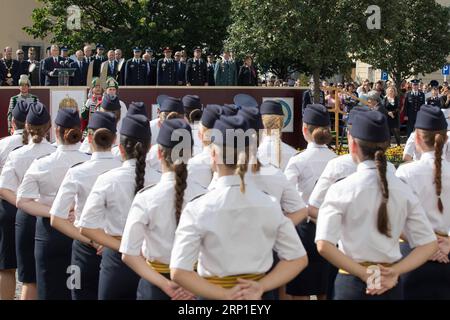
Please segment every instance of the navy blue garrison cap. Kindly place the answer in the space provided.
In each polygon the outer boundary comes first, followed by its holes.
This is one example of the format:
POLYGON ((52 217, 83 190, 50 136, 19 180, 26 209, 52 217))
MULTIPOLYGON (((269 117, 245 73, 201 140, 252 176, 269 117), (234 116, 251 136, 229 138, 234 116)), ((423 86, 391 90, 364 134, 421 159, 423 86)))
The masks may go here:
POLYGON ((128 137, 133 138, 140 142, 145 143, 149 142, 151 140, 151 136, 150 125, 148 120, 145 116, 137 114, 139 115, 128 115, 122 119, 122 123, 121 127, 120 134, 128 137))
POLYGON ((262 103, 260 107, 260 111, 261 115, 266 115, 264 114, 271 115, 284 115, 281 103, 277 101, 269 100, 267 100, 262 103))
POLYGON ((330 120, 328 111, 325 106, 324 106, 320 104, 309 104, 311 105, 307 105, 304 111, 303 117, 303 121, 304 123, 316 126, 326 126, 330 125, 330 120))
POLYGON ((28 103, 24 100, 20 100, 15 106, 12 111, 12 115, 15 120, 21 122, 26 122, 27 115, 28 113, 29 107, 28 103))
POLYGON ((194 95, 187 95, 182 98, 182 101, 184 108, 190 108, 201 109, 202 107, 199 96, 194 95))
POLYGON ((98 111, 94 113, 90 117, 89 121, 88 126, 89 129, 96 130, 101 128, 105 128, 114 133, 116 133, 117 129, 116 128, 116 119, 114 114, 110 112, 102 112, 98 111))
POLYGON ((116 96, 113 97, 113 96, 107 94, 103 96, 102 104, 101 106, 104 110, 109 111, 116 111, 121 109, 120 102, 119 98, 116 96))
POLYGON ((142 102, 131 102, 127 111, 127 115, 141 114, 148 118, 147 110, 145 104, 142 102))
POLYGON ((447 130, 447 122, 444 114, 439 107, 427 105, 423 105, 420 109, 417 115, 415 126, 415 128, 420 129, 432 131, 436 131, 447 130))
POLYGON ((238 108, 234 105, 228 104, 226 104, 222 106, 222 114, 226 116, 232 116, 237 114, 238 112, 238 108))
MULTIPOLYGON (((236 133, 233 131, 241 129, 245 132, 249 128, 247 122, 243 116, 239 115, 235 116, 221 116, 220 119, 215 122, 214 127, 215 131, 213 133, 212 139, 213 143, 230 147, 238 147, 237 142, 236 133), (220 137, 216 136, 220 134, 220 137)), ((249 140, 245 138, 245 145, 248 146, 249 140)))
POLYGON ((157 143, 162 146, 169 148, 173 148, 180 143, 186 143, 183 139, 188 137, 191 148, 193 145, 192 134, 192 130, 189 124, 181 119, 168 119, 163 122, 160 129, 157 139, 157 143))
POLYGON ((50 116, 46 108, 42 103, 38 102, 36 103, 31 103, 29 107, 29 111, 26 118, 26 122, 32 125, 42 125, 48 123, 50 120, 50 116))
POLYGON ((214 127, 214 123, 219 119, 222 113, 222 110, 220 105, 207 105, 207 106, 203 111, 202 116, 200 122, 205 128, 211 129, 214 127))
POLYGON ((72 109, 59 109, 55 120, 55 124, 61 127, 65 128, 69 128, 80 127, 81 123, 79 115, 78 110, 72 109))
POLYGON ((182 114, 184 114, 184 108, 182 103, 180 99, 175 98, 171 97, 167 97, 167 98, 163 100, 162 104, 160 107, 160 111, 163 112, 176 112, 182 114))
POLYGON ((157 98, 157 103, 160 107, 161 106, 163 101, 170 96, 166 95, 162 94, 164 95, 159 95, 157 98))
POLYGON ((386 117, 380 112, 357 112, 354 118, 354 121, 350 131, 352 137, 363 140, 363 141, 379 143, 380 142, 386 142, 390 140, 390 133, 386 117))
POLYGON ((249 107, 258 107, 258 104, 256 100, 251 96, 247 94, 237 94, 234 98, 234 103, 238 108, 249 107))
POLYGON ((352 109, 349 114, 348 120, 348 124, 351 125, 353 124, 354 118, 358 112, 366 112, 371 111, 369 107, 365 106, 357 106, 353 108, 352 109))
POLYGON ((238 115, 243 117, 246 122, 249 129, 259 130, 264 128, 261 115, 258 109, 256 108, 245 108, 240 110, 239 109, 238 115))

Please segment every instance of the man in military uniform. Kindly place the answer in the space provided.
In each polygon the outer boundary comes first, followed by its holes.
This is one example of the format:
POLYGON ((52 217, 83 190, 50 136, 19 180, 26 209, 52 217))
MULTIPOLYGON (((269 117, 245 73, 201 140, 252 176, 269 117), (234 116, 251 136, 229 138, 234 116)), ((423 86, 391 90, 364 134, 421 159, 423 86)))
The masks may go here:
POLYGON ((213 54, 211 53, 209 53, 207 57, 207 72, 208 86, 215 86, 214 71, 215 64, 214 59, 215 58, 213 54))
POLYGON ((169 47, 165 47, 163 51, 165 57, 158 60, 157 67, 157 85, 164 86, 174 86, 177 84, 176 73, 176 65, 172 57, 172 51, 169 47))
POLYGON ((58 77, 59 76, 55 75, 54 69, 61 68, 60 62, 61 64, 62 59, 59 55, 59 47, 56 45, 52 45, 51 48, 51 56, 45 59, 43 65, 43 69, 42 71, 45 76, 45 86, 58 86, 58 77))
POLYGON ((176 52, 175 53, 175 57, 174 62, 175 60, 176 71, 177 85, 182 86, 186 85, 186 61, 183 61, 182 56, 182 52, 178 51, 176 52))
POLYGON ((237 86, 237 70, 236 63, 231 60, 230 51, 225 49, 223 52, 222 59, 218 60, 215 65, 214 75, 215 81, 216 86, 237 86))
POLYGON ((425 102, 425 94, 419 91, 419 85, 420 81, 416 79, 411 81, 412 85, 412 90, 406 94, 404 106, 406 113, 405 121, 407 119, 407 138, 414 131, 417 114, 420 108, 425 102))
POLYGON ((62 46, 61 49, 61 65, 64 67, 69 68, 71 63, 74 62, 69 56, 69 50, 67 46, 62 46))
POLYGON ((146 83, 146 65, 144 61, 141 57, 142 52, 140 48, 136 47, 133 49, 134 57, 126 62, 125 69, 125 85, 130 86, 144 86, 146 83))
POLYGON ((101 44, 97 44, 96 48, 97 52, 96 56, 95 54, 92 64, 93 62, 93 73, 92 71, 93 77, 100 77, 100 71, 102 63, 106 61, 107 59, 104 55, 105 47, 101 44))
POLYGON ((194 47, 194 57, 189 59, 186 66, 186 81, 188 86, 208 86, 207 66, 206 61, 201 58, 202 53, 202 49, 199 47, 194 47))
MULTIPOLYGON (((316 103, 315 102, 314 101, 314 81, 311 79, 309 83, 310 84, 310 88, 303 93, 302 102, 302 115, 307 105, 316 103)), ((319 100, 317 103, 320 104, 325 105, 325 95, 324 91, 320 90, 319 96, 319 100)))
POLYGON ((39 101, 37 97, 29 93, 29 91, 31 84, 27 75, 21 75, 19 80, 18 83, 19 87, 19 91, 20 91, 18 95, 11 97, 9 105, 7 114, 8 126, 8 131, 11 135, 12 133, 11 131, 12 127, 12 111, 19 101, 25 100, 27 103, 31 103, 39 101))
POLYGON ((12 48, 7 46, 4 50, 4 57, 0 61, 0 82, 2 86, 13 86, 17 85, 19 77, 19 72, 20 66, 18 61, 12 58, 12 48))

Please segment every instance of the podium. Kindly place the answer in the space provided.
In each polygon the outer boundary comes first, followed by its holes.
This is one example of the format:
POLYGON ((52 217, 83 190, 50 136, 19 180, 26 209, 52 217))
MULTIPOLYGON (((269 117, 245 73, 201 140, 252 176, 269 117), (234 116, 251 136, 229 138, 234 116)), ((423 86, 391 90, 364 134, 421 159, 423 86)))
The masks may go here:
POLYGON ((55 68, 54 71, 53 76, 57 76, 58 78, 58 86, 69 86, 69 81, 71 76, 72 78, 75 74, 76 69, 72 68, 55 68))

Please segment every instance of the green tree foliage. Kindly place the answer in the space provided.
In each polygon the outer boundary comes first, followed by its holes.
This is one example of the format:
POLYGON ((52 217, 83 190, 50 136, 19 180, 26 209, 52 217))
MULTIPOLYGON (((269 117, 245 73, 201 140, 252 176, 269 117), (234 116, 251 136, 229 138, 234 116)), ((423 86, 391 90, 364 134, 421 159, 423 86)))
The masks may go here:
POLYGON ((227 34, 226 29, 230 22, 230 0, 219 1, 211 0, 192 1, 188 0, 167 0, 163 1, 143 0, 75 0, 39 0, 43 6, 34 10, 32 16, 33 25, 23 28, 26 32, 35 38, 43 38, 50 36, 52 42, 68 45, 72 48, 79 48, 85 43, 101 42, 108 48, 121 48, 130 56, 132 46, 150 46, 156 51, 168 45, 180 50, 184 45, 187 51, 191 52, 193 47, 199 45, 205 47, 214 52, 218 53, 222 47, 223 41, 227 34), (78 31, 68 30, 66 25, 67 15, 67 9, 68 5, 77 5, 82 9, 81 25, 82 29, 78 31))

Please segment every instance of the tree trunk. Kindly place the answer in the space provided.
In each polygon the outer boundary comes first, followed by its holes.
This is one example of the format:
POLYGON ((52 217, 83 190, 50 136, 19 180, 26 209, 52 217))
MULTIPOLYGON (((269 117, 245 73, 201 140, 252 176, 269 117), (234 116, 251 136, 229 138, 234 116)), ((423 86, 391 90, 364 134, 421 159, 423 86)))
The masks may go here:
POLYGON ((313 71, 314 90, 314 103, 319 103, 320 101, 320 70, 319 68, 315 68, 313 71))

